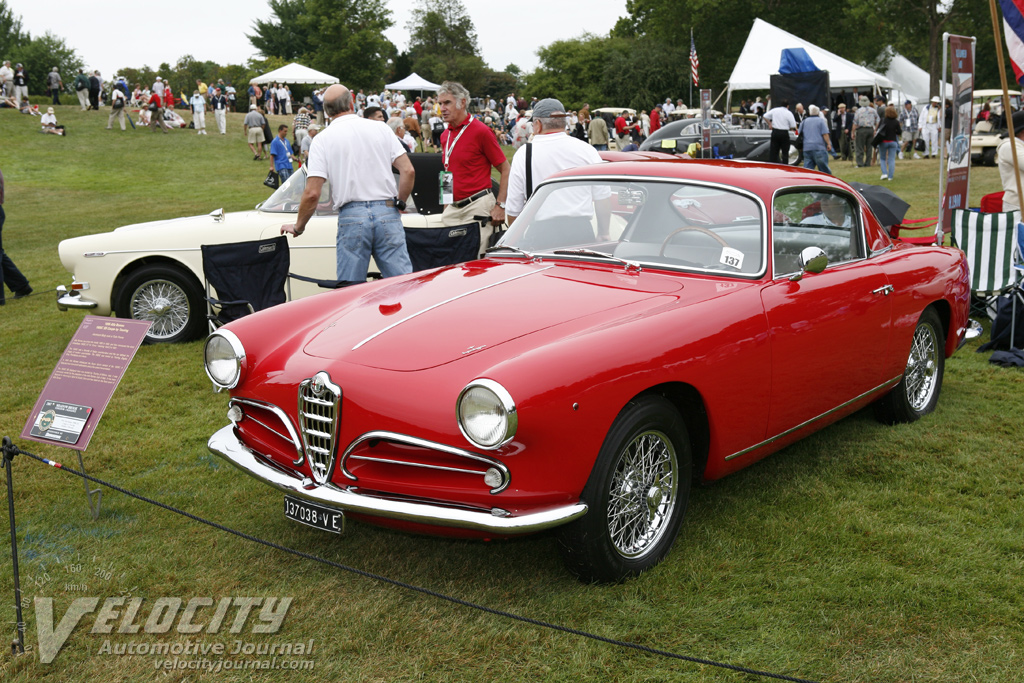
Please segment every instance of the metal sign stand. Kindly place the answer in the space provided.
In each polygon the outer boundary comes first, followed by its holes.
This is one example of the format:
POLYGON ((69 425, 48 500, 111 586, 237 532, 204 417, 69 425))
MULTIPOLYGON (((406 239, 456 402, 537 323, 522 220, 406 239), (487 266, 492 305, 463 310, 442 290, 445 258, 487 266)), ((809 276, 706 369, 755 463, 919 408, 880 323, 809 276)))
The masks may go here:
POLYGON ((25 654, 24 639, 25 624, 22 613, 22 600, 16 540, 16 532, 12 475, 12 460, 17 451, 9 437, 4 436, 2 443, 3 458, 6 477, 11 543, 11 547, 15 598, 17 638, 11 644, 12 655, 25 654))

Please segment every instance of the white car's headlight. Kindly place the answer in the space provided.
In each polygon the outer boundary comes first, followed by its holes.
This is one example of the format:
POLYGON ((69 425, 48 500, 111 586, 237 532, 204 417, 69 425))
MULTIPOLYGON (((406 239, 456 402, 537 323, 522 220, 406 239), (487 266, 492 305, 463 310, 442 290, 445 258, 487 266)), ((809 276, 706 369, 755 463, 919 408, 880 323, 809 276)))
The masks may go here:
POLYGON ((238 385, 241 379, 245 352, 240 340, 231 332, 227 330, 219 330, 209 336, 204 346, 204 362, 207 375, 216 386, 225 389, 231 389, 238 385))
POLYGON ((496 382, 485 379, 477 379, 466 386, 459 395, 457 403, 457 416, 459 427, 465 437, 479 447, 490 450, 498 448, 512 439, 515 435, 518 422, 516 407, 509 392, 496 382))

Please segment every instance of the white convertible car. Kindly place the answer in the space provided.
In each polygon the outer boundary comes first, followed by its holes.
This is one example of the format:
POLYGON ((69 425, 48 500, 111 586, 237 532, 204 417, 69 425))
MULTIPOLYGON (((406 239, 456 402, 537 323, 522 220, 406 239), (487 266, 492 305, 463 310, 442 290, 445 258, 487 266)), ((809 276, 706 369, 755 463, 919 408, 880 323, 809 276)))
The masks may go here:
MULTIPOLYGON (((153 322, 146 340, 151 343, 189 341, 206 332, 206 306, 200 245, 252 241, 279 236, 281 224, 293 222, 305 183, 305 171, 301 168, 264 202, 251 211, 226 213, 219 209, 207 215, 135 224, 118 228, 110 232, 63 240, 58 246, 60 261, 73 276, 71 285, 57 287, 57 305, 60 310, 82 309, 95 314, 147 320, 153 322)), ((329 186, 325 183, 320 203, 301 240, 289 240, 292 272, 326 280, 335 278, 337 215, 329 203, 329 186)), ((418 177, 408 206, 402 217, 406 230, 442 228, 437 201, 437 172, 441 166, 439 154, 412 154, 411 158, 418 177)), ((296 280, 291 283, 292 300, 325 291, 314 284, 296 280)), ((486 245, 492 228, 481 227, 480 252, 486 245)), ((371 260, 370 272, 377 269, 371 260)))

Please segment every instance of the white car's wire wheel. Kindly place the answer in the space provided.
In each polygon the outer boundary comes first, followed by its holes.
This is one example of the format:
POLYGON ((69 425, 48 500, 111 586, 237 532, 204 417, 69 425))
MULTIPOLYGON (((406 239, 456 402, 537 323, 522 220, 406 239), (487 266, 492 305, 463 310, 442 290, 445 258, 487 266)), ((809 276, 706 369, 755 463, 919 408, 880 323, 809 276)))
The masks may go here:
POLYGON ((195 339, 202 333, 205 320, 205 310, 200 288, 192 276, 175 267, 158 264, 151 264, 133 271, 124 281, 119 290, 119 302, 115 308, 118 316, 152 322, 146 338, 147 343, 173 343, 195 339))

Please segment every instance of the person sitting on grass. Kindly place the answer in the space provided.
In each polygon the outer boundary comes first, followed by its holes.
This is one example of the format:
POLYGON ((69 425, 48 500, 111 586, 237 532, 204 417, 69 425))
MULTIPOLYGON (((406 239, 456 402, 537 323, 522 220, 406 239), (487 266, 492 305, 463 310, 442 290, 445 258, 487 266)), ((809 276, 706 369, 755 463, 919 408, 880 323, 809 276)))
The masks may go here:
POLYGON ((58 135, 64 135, 64 126, 58 126, 54 108, 52 106, 48 108, 47 113, 42 116, 41 121, 41 132, 58 135))

